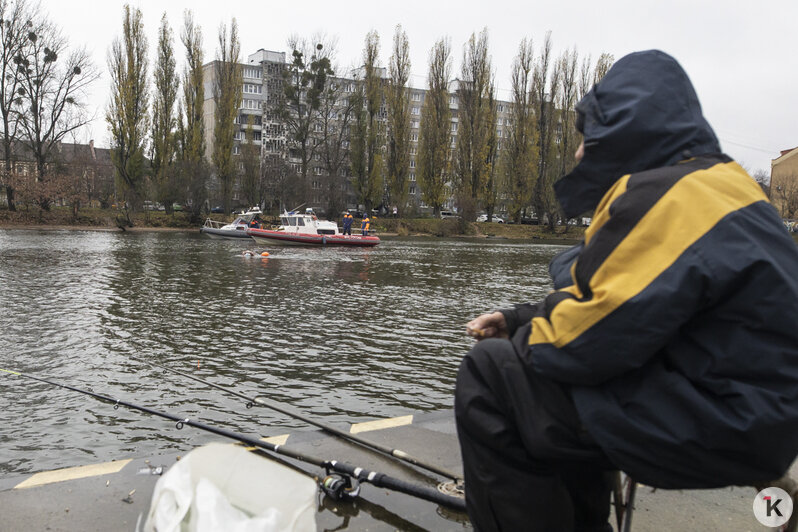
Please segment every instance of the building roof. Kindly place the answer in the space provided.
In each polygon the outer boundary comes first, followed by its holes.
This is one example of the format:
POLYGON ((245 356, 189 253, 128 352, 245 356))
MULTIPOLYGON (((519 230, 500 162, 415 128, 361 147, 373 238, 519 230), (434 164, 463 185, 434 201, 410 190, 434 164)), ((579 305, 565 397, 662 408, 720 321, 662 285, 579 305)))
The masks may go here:
POLYGON ((798 147, 795 148, 783 150, 780 152, 780 156, 772 160, 772 167, 777 165, 789 159, 798 154, 798 147))

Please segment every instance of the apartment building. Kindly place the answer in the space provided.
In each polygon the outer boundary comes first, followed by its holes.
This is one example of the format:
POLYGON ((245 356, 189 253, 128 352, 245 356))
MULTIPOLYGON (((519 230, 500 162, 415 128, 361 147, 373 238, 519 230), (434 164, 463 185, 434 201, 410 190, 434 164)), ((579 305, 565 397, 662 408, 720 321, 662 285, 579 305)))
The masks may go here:
MULTIPOLYGON (((237 123, 239 127, 235 134, 234 154, 241 154, 241 144, 247 140, 247 124, 251 124, 254 143, 259 147, 262 164, 268 165, 280 161, 295 173, 299 172, 301 162, 292 151, 286 135, 286 129, 275 113, 276 97, 280 92, 283 79, 283 72, 287 65, 286 53, 261 49, 247 57, 247 62, 242 64, 242 101, 237 123)), ((417 179, 419 132, 426 90, 422 88, 409 87, 410 124, 409 169, 409 200, 420 213, 432 210, 423 202, 422 192, 417 179)), ((326 197, 326 186, 330 178, 320 154, 316 152, 308 168, 310 195, 307 200, 309 206, 323 208, 326 197)), ((206 154, 212 154, 214 113, 213 90, 215 70, 215 61, 204 65, 205 93, 205 124, 206 154)), ((351 78, 338 78, 331 80, 341 86, 340 109, 328 111, 334 115, 337 111, 339 120, 342 110, 356 90, 355 78, 362 77, 362 72, 353 72, 351 78)), ((451 132, 451 146, 455 147, 459 124, 457 94, 459 82, 455 80, 450 83, 450 108, 452 113, 451 132)), ((497 135, 500 142, 510 136, 506 126, 509 122, 510 102, 498 101, 497 135)), ((358 208, 356 195, 350 183, 351 172, 347 166, 340 169, 344 200, 348 207, 358 208)), ((377 120, 387 122, 387 111, 383 103, 377 120)), ((378 73, 383 79, 388 80, 387 69, 379 68, 378 73)), ((314 124, 314 133, 324 132, 324 125, 314 124)), ((451 198, 446 206, 449 210, 454 206, 451 198)), ((239 201, 237 189, 234 193, 234 203, 239 201)), ((348 148, 348 140, 343 140, 343 147, 348 148)), ((219 190, 212 187, 211 196, 219 190)))

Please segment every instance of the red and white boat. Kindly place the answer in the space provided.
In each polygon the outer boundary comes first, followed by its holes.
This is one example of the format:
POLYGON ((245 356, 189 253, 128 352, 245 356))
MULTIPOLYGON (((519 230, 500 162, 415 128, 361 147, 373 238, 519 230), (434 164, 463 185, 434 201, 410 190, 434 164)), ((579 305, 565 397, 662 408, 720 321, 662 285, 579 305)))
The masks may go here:
POLYGON ((277 230, 250 228, 245 232, 258 243, 262 244, 300 246, 322 246, 326 245, 347 246, 375 246, 381 242, 377 236, 349 235, 341 234, 335 222, 319 220, 313 213, 298 214, 293 212, 285 212, 280 216, 281 224, 277 230))

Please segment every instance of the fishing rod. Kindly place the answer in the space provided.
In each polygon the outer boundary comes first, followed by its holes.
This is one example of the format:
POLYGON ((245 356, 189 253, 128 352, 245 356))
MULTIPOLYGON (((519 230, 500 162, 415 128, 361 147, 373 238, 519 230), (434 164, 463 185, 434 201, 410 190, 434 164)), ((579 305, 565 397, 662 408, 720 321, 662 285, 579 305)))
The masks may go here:
POLYGON ((339 498, 355 498, 359 493, 359 483, 369 483, 375 486, 399 492, 463 512, 466 510, 465 500, 442 493, 429 487, 416 485, 375 471, 371 471, 335 460, 324 460, 304 454, 281 445, 272 444, 255 438, 172 414, 110 397, 97 393, 47 379, 6 369, 0 368, 0 371, 76 392, 113 404, 115 410, 122 406, 174 421, 178 430, 186 425, 237 441, 253 447, 283 455, 325 469, 328 475, 321 484, 323 491, 331 496, 339 498), (331 475, 331 471, 345 476, 331 475))
POLYGON ((404 451, 388 447, 341 430, 335 427, 306 416, 294 410, 267 399, 259 397, 251 397, 226 387, 214 383, 176 369, 130 355, 130 358, 145 364, 160 368, 165 371, 174 373, 220 390, 247 401, 247 409, 256 404, 300 420, 342 438, 360 445, 383 453, 421 468, 454 480, 456 485, 462 482, 462 476, 434 465, 415 457, 404 451))

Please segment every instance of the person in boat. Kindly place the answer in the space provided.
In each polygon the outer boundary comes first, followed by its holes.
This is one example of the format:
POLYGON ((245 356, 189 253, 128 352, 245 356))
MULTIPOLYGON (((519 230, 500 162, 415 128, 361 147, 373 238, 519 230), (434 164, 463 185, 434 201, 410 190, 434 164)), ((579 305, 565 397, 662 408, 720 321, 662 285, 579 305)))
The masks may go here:
POLYGON ((667 54, 654 50, 626 55, 576 104, 577 128, 584 138, 576 153, 577 166, 555 184, 555 193, 567 218, 594 211, 583 243, 556 257, 549 266, 555 290, 540 301, 482 315, 467 323, 467 332, 479 340, 460 364, 455 391, 455 413, 463 460, 468 511, 476 530, 609 531, 610 470, 621 469, 648 486, 673 489, 708 488, 773 481, 783 475, 798 454, 798 278, 798 249, 759 186, 737 163, 722 153, 716 135, 706 121, 691 82, 679 64, 667 54))
POLYGON ((362 220, 361 231, 362 235, 364 236, 368 236, 369 234, 370 224, 370 220, 367 214, 364 214, 364 216, 362 220))
POLYGON ((353 216, 348 211, 344 213, 343 220, 343 233, 341 234, 347 235, 351 235, 351 228, 353 221, 353 216))
POLYGON ((253 218, 249 223, 249 227, 252 228, 259 229, 260 227, 260 222, 257 218, 253 218))

